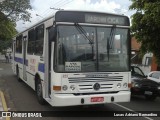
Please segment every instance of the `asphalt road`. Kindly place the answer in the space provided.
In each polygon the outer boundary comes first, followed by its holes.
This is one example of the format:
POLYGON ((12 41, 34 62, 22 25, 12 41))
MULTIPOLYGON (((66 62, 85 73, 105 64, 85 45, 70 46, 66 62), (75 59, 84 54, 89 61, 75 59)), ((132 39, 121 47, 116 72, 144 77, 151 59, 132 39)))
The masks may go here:
POLYGON ((107 104, 104 106, 89 106, 81 107, 83 106, 71 107, 62 107, 58 108, 52 107, 48 104, 44 105, 40 105, 37 101, 37 99, 34 91, 28 86, 25 83, 16 81, 16 77, 13 73, 11 68, 11 64, 4 63, 0 63, 0 89, 4 92, 6 100, 9 110, 14 111, 53 111, 53 114, 58 111, 61 113, 62 117, 57 117, 53 115, 54 117, 33 118, 11 118, 11 120, 54 120, 75 120, 73 119, 79 120, 83 119, 90 120, 127 120, 138 120, 136 119, 145 120, 159 120, 160 118, 156 117, 83 117, 90 112, 90 116, 92 116, 92 114, 94 114, 93 116, 98 113, 102 112, 107 114, 107 112, 116 111, 124 111, 134 113, 137 111, 152 111, 154 114, 154 111, 159 111, 160 113, 160 98, 158 98, 154 101, 149 101, 145 100, 145 98, 141 96, 139 97, 133 97, 129 103, 115 103, 107 104), (74 117, 64 117, 62 113, 66 114, 65 111, 70 111, 66 113, 69 114, 74 116, 74 117), (78 114, 78 117, 75 117, 75 113, 78 114))

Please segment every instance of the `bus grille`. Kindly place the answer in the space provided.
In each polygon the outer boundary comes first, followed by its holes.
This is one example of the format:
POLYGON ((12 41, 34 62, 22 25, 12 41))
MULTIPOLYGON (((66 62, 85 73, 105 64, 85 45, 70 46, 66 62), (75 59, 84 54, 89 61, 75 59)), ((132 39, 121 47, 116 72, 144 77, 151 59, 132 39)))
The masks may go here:
POLYGON ((69 82, 69 83, 73 83, 77 84, 80 91, 86 91, 84 90, 91 91, 93 90, 93 87, 95 83, 99 83, 100 85, 100 90, 112 90, 114 86, 114 84, 112 83, 117 82, 121 82, 123 80, 123 76, 109 76, 107 77, 97 77, 91 78, 87 77, 83 77, 75 78, 77 77, 68 78, 69 82))
MULTIPOLYGON (((79 90, 93 90, 93 85, 91 83, 90 85, 88 84, 89 85, 85 84, 79 84, 79 90)), ((106 89, 104 90, 108 89, 112 89, 113 88, 113 84, 100 84, 101 87, 99 88, 102 90, 106 89)))
POLYGON ((123 80, 123 76, 109 76, 111 77, 103 78, 99 77, 93 78, 81 77, 83 78, 67 78, 69 79, 69 83, 81 83, 92 82, 90 83, 95 82, 93 83, 98 82, 103 82, 116 81, 122 81, 123 80))

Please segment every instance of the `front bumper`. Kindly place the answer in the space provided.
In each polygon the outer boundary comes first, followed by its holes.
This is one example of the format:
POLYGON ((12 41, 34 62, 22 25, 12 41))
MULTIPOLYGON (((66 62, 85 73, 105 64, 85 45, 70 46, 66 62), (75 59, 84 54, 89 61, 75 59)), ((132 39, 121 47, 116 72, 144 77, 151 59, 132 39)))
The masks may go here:
POLYGON ((69 106, 84 105, 98 104, 102 104, 114 102, 129 102, 130 100, 130 95, 131 95, 130 91, 119 91, 118 93, 106 94, 100 94, 84 95, 80 95, 76 96, 72 94, 54 94, 51 98, 53 99, 50 102, 51 105, 54 106, 69 106), (103 97, 104 99, 104 101, 102 102, 91 102, 91 98, 93 98, 94 97, 103 97), (83 99, 84 101, 82 104, 83 99), (114 97, 114 101, 113 99, 114 97))

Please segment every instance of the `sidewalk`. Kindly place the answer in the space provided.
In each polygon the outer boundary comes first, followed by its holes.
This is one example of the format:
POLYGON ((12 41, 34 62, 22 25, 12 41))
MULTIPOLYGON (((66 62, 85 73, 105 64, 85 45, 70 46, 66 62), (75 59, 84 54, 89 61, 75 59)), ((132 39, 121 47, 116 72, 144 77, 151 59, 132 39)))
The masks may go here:
POLYGON ((2 103, 2 99, 1 95, 3 95, 3 94, 0 90, 0 111, 4 111, 3 104, 2 103))
MULTIPOLYGON (((0 111, 4 112, 2 111, 7 112, 8 110, 5 99, 4 94, 0 89, 0 111)), ((1 113, 0 117, 1 115, 0 120, 11 120, 9 119, 11 118, 7 117, 8 118, 2 117, 2 113, 1 113)))
MULTIPOLYGON (((3 82, 2 84, 1 82, 0 91, 0 120, 10 120, 10 118, 8 117, 2 117, 2 112, 8 112, 8 108, 6 102, 4 94, 2 91, 1 86, 3 86, 3 82)), ((1 72, 2 70, 3 72, 3 68, 0 67, 0 74, 1 72)), ((2 79, 0 79, 1 81, 2 82, 2 79)), ((1 73, 0 76, 1 78, 1 73)), ((0 60, 0 62, 1 62, 1 61, 0 60)))

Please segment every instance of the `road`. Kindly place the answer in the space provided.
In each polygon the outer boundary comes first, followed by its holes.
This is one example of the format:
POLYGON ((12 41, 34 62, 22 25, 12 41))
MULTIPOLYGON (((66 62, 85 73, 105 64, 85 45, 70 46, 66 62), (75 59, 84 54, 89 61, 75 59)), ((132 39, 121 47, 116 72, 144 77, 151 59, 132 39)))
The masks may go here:
POLYGON ((160 98, 158 98, 154 101, 149 101, 145 100, 145 98, 141 96, 137 97, 133 97, 129 103, 115 103, 107 104, 104 106, 90 106, 84 107, 80 106, 74 107, 59 107, 61 108, 56 107, 52 107, 48 104, 44 105, 40 105, 37 101, 37 99, 34 91, 28 86, 24 83, 22 82, 18 82, 15 75, 13 73, 11 68, 11 64, 4 63, 0 63, 0 89, 4 92, 6 100, 9 110, 14 111, 53 111, 53 114, 58 111, 63 114, 66 111, 70 111, 66 113, 74 116, 74 117, 67 117, 61 116, 63 117, 57 117, 53 115, 54 117, 35 118, 11 118, 11 120, 54 120, 75 120, 73 119, 79 120, 83 119, 90 120, 127 120, 134 120, 138 119, 143 120, 156 120, 160 119, 160 118, 156 117, 107 117, 85 117, 85 115, 91 112, 91 116, 92 116, 92 111, 97 111, 93 113, 94 114, 99 113, 102 111, 107 114, 107 112, 114 111, 126 111, 134 113, 137 111, 152 111, 154 114, 154 111, 159 111, 160 113, 160 98), (74 112, 79 114, 83 116, 81 117, 75 117, 74 112))

